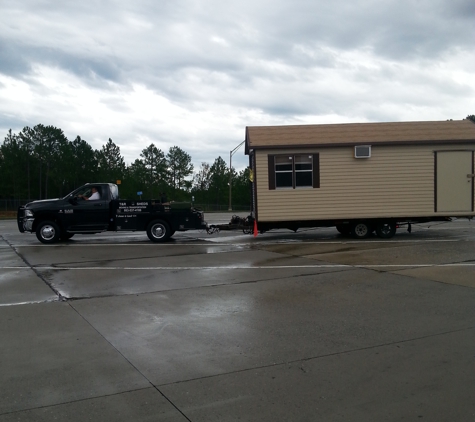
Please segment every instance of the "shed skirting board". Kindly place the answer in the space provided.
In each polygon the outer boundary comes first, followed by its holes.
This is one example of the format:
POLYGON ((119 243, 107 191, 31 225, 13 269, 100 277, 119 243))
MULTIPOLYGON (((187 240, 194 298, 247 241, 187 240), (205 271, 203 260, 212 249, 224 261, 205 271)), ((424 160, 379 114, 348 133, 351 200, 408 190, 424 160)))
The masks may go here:
MULTIPOLYGON (((294 154, 295 150, 270 149, 256 151, 256 188, 258 208, 257 213, 259 221, 308 220, 371 218, 446 216, 446 212, 437 213, 434 206, 435 200, 434 186, 435 182, 434 165, 435 148, 429 145, 391 146, 373 145, 371 157, 367 159, 355 159, 353 147, 327 148, 311 148, 299 150, 298 154, 319 153, 320 188, 282 189, 269 190, 268 154, 294 154)), ((437 145, 436 151, 471 150, 475 149, 475 145, 437 145)), ((450 212, 450 216, 474 216, 473 208, 459 212, 450 212)))

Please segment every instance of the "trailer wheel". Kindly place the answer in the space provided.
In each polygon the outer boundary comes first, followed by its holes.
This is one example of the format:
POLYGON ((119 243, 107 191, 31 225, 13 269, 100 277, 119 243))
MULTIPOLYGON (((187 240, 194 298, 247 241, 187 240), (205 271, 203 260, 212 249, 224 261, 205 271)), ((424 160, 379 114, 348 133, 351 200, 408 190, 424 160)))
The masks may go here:
POLYGON ((392 238, 395 235, 397 227, 395 222, 393 221, 384 221, 378 223, 376 229, 376 233, 379 238, 386 239, 392 238))
POLYGON ((51 221, 41 221, 37 227, 36 232, 36 236, 39 241, 45 244, 50 244, 54 243, 58 241, 60 236, 60 230, 58 226, 55 222, 51 221))
POLYGON ((171 232, 169 226, 165 221, 159 220, 154 220, 148 225, 147 230, 147 235, 152 242, 163 242, 169 239, 171 232))
POLYGON ((373 230, 368 222, 362 221, 352 224, 351 231, 352 236, 357 239, 364 239, 369 237, 373 230))

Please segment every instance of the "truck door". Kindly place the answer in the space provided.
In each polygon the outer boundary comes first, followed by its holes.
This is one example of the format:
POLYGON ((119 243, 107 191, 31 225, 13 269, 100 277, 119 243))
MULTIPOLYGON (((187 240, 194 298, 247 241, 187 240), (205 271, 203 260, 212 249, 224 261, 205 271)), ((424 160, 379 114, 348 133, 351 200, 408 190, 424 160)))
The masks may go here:
POLYGON ((435 205, 435 211, 444 213, 453 212, 474 212, 474 179, 473 175, 474 171, 474 151, 437 151, 435 154, 436 177, 435 184, 435 192, 436 196, 435 205))
MULTIPOLYGON (((70 223, 67 230, 72 231, 101 231, 107 229, 109 222, 109 193, 104 191, 107 188, 103 186, 98 186, 97 189, 100 195, 100 199, 94 200, 89 200, 79 199, 71 205, 71 214, 68 215, 70 223)), ((91 195, 90 191, 83 193, 88 197, 91 195)))

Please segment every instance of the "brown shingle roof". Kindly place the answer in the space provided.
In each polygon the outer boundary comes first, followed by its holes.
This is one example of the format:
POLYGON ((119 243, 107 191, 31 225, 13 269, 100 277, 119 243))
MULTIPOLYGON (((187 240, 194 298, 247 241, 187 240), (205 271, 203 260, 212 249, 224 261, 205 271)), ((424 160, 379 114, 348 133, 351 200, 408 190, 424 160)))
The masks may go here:
POLYGON ((475 124, 469 120, 453 121, 404 122, 382 123, 360 123, 281 126, 252 126, 246 128, 246 155, 251 149, 316 146, 333 146, 375 144, 391 144, 438 143, 450 141, 465 142, 475 142, 475 124))

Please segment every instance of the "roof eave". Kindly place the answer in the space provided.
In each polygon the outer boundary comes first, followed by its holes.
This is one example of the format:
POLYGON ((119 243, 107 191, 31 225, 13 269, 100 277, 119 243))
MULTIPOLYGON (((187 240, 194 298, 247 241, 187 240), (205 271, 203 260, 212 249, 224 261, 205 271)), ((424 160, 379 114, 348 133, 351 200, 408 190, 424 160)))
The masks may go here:
MULTIPOLYGON (((247 137, 246 140, 246 145, 245 154, 248 155, 251 149, 259 150, 266 149, 288 149, 297 148, 297 149, 321 147, 321 148, 338 147, 350 147, 360 145, 362 145, 362 142, 329 143, 317 143, 297 144, 293 144, 279 145, 281 144, 270 145, 250 146, 247 137)), ((382 145, 386 146, 401 145, 427 145, 454 144, 458 143, 463 144, 468 144, 475 143, 475 138, 473 139, 461 139, 439 140, 428 140, 406 141, 389 141, 367 142, 363 144, 368 145, 377 146, 382 145)))

